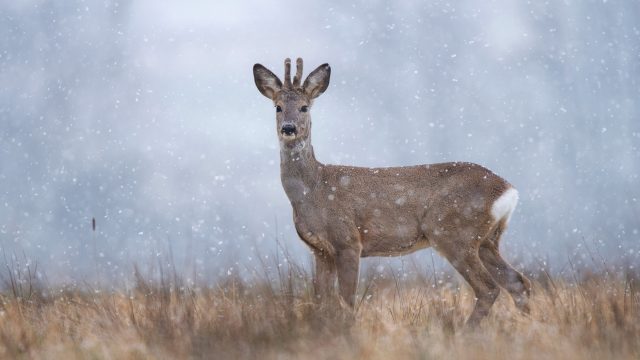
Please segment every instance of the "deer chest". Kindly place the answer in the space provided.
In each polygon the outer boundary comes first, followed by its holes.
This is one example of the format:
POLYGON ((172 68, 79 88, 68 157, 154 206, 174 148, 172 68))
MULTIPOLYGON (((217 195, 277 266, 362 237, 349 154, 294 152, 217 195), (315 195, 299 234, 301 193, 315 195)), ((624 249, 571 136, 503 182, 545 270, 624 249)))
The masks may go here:
POLYGON ((335 248, 328 239, 325 232, 298 216, 294 208, 294 222, 296 230, 299 236, 314 252, 318 252, 330 256, 335 256, 335 248))

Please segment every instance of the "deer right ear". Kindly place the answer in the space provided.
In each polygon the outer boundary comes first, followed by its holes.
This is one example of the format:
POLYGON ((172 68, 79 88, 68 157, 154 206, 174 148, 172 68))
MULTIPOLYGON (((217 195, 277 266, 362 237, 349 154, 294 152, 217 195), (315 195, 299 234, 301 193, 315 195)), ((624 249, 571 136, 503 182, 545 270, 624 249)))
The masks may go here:
POLYGON ((260 92, 266 97, 273 100, 275 99, 275 94, 281 90, 282 86, 281 82, 276 75, 261 64, 255 64, 253 68, 254 80, 257 87, 260 92))

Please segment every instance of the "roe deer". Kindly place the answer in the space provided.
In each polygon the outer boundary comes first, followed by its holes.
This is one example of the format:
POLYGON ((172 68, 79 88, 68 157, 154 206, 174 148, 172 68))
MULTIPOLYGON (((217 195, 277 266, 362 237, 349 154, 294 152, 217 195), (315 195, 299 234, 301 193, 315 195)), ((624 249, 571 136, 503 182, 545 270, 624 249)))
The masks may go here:
POLYGON ((260 63, 253 66, 255 83, 259 91, 274 102, 280 147, 282 185, 292 205, 295 227, 300 237, 313 251, 316 265, 314 284, 317 296, 333 295, 337 276, 340 296, 353 310, 361 257, 401 255, 432 246, 463 276, 475 293, 476 304, 466 324, 476 325, 487 315, 502 287, 506 289, 522 311, 529 312, 528 299, 531 288, 529 280, 507 263, 499 254, 499 241, 518 200, 518 193, 509 183, 486 168, 472 163, 458 162, 401 167, 373 168, 327 165, 316 160, 311 142, 311 125, 310 110, 314 100, 328 88, 331 70, 328 64, 319 65, 301 84, 303 61, 297 58, 297 71, 291 82, 291 60, 286 58, 284 82, 260 63))

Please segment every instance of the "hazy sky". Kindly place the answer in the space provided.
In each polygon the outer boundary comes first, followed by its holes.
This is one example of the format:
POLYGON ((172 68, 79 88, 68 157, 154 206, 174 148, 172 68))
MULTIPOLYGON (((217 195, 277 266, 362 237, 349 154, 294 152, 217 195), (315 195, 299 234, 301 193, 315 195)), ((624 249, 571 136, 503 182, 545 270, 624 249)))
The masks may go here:
MULTIPOLYGON (((326 61, 332 66, 331 86, 312 108, 314 149, 321 162, 367 166, 394 166, 461 160, 480 163, 509 180, 520 192, 520 204, 503 239, 505 256, 515 263, 534 267, 544 260, 561 269, 569 257, 588 265, 583 248, 587 246, 612 262, 638 263, 640 248, 640 85, 640 4, 636 1, 563 1, 539 2, 489 1, 367 1, 286 2, 236 1, 232 2, 108 1, 35 1, 3 2, 0 10, 0 246, 7 255, 23 253, 40 266, 52 283, 93 277, 96 259, 102 274, 116 280, 131 273, 132 264, 166 259, 171 250, 179 268, 208 279, 253 265, 257 250, 264 255, 275 252, 277 236, 297 261, 306 262, 310 254, 292 229, 291 209, 280 183, 274 107, 255 88, 251 68, 258 61, 282 77, 284 57, 304 57, 306 73, 326 61), (97 232, 91 230, 91 218, 96 217, 97 232)), ((419 263, 428 257, 430 250, 414 256, 419 263)))

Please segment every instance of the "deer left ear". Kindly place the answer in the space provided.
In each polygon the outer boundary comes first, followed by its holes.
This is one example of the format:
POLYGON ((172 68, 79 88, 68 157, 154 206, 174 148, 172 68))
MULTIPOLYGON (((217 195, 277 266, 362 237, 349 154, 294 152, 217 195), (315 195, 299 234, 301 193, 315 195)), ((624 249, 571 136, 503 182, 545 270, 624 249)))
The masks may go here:
POLYGON ((326 64, 321 65, 309 74, 304 83, 302 87, 304 92, 311 100, 321 95, 328 87, 330 80, 331 69, 329 65, 325 63, 326 64))

